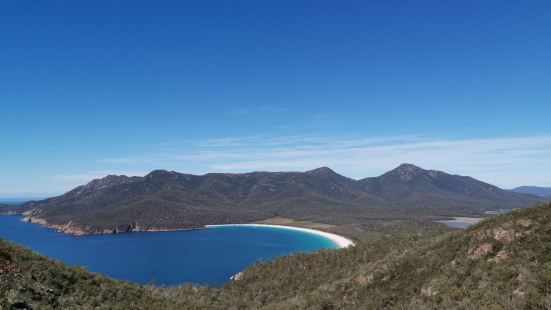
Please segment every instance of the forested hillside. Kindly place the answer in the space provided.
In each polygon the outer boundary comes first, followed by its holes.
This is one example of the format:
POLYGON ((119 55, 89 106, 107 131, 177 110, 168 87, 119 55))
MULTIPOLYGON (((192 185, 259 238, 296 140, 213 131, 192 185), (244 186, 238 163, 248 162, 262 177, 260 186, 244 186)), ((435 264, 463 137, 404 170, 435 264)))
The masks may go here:
POLYGON ((312 254, 299 254, 252 266, 246 270, 241 278, 220 289, 186 286, 178 288, 160 288, 146 287, 115 281, 99 275, 93 275, 80 268, 71 268, 4 241, 0 241, 0 304, 3 309, 175 309, 248 309, 252 308, 273 309, 464 309, 550 309, 551 302, 551 203, 541 206, 517 211, 487 220, 466 230, 454 231, 445 230, 405 235, 390 235, 363 242, 352 248, 323 251, 312 254))
POLYGON ((108 233, 132 231, 165 230, 195 228, 210 224, 243 223, 279 217, 338 225, 351 225, 367 227, 375 220, 404 220, 456 216, 481 216, 485 211, 503 208, 518 208, 531 206, 546 201, 540 197, 507 191, 469 177, 448 174, 440 171, 426 170, 410 164, 405 164, 378 177, 355 180, 343 176, 326 167, 304 172, 258 172, 239 174, 225 174, 215 173, 198 176, 165 171, 154 171, 144 177, 110 176, 92 181, 61 196, 27 203, 11 210, 25 211, 30 220, 68 233, 79 234, 108 233))

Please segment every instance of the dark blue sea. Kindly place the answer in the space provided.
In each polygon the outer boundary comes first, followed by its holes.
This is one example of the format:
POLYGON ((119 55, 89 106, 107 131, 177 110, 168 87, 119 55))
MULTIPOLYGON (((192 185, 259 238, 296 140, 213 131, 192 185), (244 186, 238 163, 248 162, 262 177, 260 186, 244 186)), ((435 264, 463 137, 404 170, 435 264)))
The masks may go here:
POLYGON ((0 204, 16 206, 17 205, 19 205, 25 202, 26 201, 14 200, 1 200, 0 198, 0 204))
POLYGON ((72 236, 60 233, 33 224, 21 222, 21 216, 0 216, 0 237, 27 247, 38 253, 63 261, 69 264, 82 266, 90 271, 104 274, 114 278, 144 284, 167 285, 176 285, 187 283, 221 286, 229 281, 229 278, 257 261, 262 261, 297 252, 313 252, 323 248, 337 248, 336 244, 328 239, 308 233, 278 228, 236 226, 226 227, 216 227, 198 230, 170 232, 143 232, 90 236, 72 236))

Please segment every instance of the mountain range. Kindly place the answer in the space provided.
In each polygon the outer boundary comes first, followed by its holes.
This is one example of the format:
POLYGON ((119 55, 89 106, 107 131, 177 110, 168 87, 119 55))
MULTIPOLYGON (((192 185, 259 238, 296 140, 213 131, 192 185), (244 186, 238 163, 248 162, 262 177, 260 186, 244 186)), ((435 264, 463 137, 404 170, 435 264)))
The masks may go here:
MULTIPOLYGON (((487 210, 528 207, 545 201, 541 197, 504 190, 469 177, 448 174, 440 171, 426 170, 411 164, 403 164, 395 169, 380 176, 356 180, 345 177, 325 167, 303 172, 256 172, 239 174, 213 173, 202 175, 183 174, 172 171, 156 170, 143 177, 111 176, 91 181, 60 196, 38 201, 32 201, 17 207, 17 212, 26 214, 29 220, 67 233, 78 234, 111 233, 130 231, 170 230, 200 228, 208 224, 241 223, 258 221, 279 217, 333 224, 351 224, 369 220, 388 220, 410 218, 439 218, 453 216, 481 216, 487 210)), ((16 209, 3 207, 3 212, 16 209)))
POLYGON ((525 193, 544 197, 549 198, 551 198, 551 188, 546 187, 528 186, 523 186, 515 188, 511 190, 518 193, 525 193))

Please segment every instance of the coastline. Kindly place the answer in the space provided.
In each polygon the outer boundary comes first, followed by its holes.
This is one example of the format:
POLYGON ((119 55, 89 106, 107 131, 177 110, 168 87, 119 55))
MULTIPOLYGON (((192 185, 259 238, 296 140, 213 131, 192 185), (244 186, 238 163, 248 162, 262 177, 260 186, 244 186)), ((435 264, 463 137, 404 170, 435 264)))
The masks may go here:
POLYGON ((356 245, 353 241, 343 236, 332 233, 326 232, 319 230, 314 229, 291 226, 282 225, 266 224, 254 224, 231 224, 209 225, 205 225, 205 228, 214 227, 242 226, 251 227, 267 227, 272 228, 285 229, 299 231, 316 235, 323 237, 330 240, 337 245, 338 248, 344 248, 356 245))
POLYGON ((476 224, 481 221, 487 218, 485 217, 454 217, 454 221, 459 222, 466 223, 471 225, 476 224))
POLYGON ((75 236, 84 236, 103 235, 138 232, 164 232, 187 231, 200 229, 204 229, 204 227, 176 228, 170 228, 144 227, 137 225, 129 225, 125 228, 103 229, 92 229, 86 226, 82 227, 71 222, 64 224, 52 224, 41 218, 31 217, 27 216, 22 218, 21 221, 41 226, 41 227, 54 230, 60 233, 75 236))
POLYGON ((315 229, 284 225, 248 223, 238 224, 222 224, 204 225, 201 227, 168 229, 151 227, 151 228, 140 227, 139 225, 125 229, 114 229, 92 230, 81 227, 71 222, 61 225, 48 223, 45 219, 27 216, 21 219, 21 221, 41 226, 45 228, 52 229, 58 232, 70 235, 77 236, 111 234, 137 232, 164 232, 185 231, 201 229, 205 229, 211 227, 238 226, 264 227, 293 230, 317 235, 330 240, 340 249, 355 245, 355 242, 350 239, 340 235, 315 229))

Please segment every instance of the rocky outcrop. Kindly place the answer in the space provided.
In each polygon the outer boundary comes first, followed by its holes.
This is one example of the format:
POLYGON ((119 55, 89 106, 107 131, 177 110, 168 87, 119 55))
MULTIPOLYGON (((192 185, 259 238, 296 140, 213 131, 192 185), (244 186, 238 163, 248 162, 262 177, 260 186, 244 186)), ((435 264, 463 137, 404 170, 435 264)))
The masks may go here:
POLYGON ((478 259, 487 255, 493 251, 493 244, 489 243, 485 243, 474 249, 470 249, 468 253, 468 258, 474 260, 478 259))
POLYGON ((243 276, 244 272, 242 271, 230 277, 230 280, 235 281, 236 281, 240 280, 243 276))
POLYGON ((59 232, 74 235, 80 236, 90 234, 86 229, 79 226, 71 222, 61 225, 48 223, 46 220, 40 218, 32 217, 26 217, 21 220, 25 222, 37 224, 43 227, 53 229, 59 232))
POLYGON ((80 225, 71 221, 64 224, 53 224, 48 222, 44 219, 40 218, 27 216, 22 219, 22 221, 39 225, 45 228, 53 229, 59 232, 71 235, 78 236, 122 233, 133 232, 160 232, 179 231, 199 229, 205 228, 204 226, 189 228, 173 228, 173 229, 153 227, 145 227, 137 224, 127 225, 123 227, 119 227, 112 229, 99 229, 84 225, 80 225))

